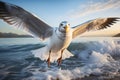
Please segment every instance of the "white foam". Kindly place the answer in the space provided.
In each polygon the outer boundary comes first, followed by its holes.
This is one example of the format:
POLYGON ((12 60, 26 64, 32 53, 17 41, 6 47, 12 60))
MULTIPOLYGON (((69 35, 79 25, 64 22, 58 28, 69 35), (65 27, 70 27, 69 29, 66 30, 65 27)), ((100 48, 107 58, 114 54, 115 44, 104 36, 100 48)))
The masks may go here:
POLYGON ((110 62, 108 60, 108 56, 111 56, 108 54, 102 54, 98 52, 93 51, 91 55, 89 56, 88 61, 88 62, 93 63, 97 63, 102 64, 110 62))
MULTIPOLYGON (((64 80, 69 80, 79 78, 81 78, 85 76, 89 76, 91 74, 99 75, 104 73, 105 72, 112 73, 116 74, 118 69, 119 69, 120 64, 119 66, 116 62, 118 61, 116 61, 112 58, 111 54, 113 55, 115 53, 120 54, 120 44, 119 44, 115 41, 101 41, 97 42, 93 42, 85 43, 86 44, 88 48, 85 49, 87 50, 79 51, 76 53, 74 54, 78 56, 78 60, 76 61, 82 60, 80 61, 85 61, 85 65, 83 66, 73 67, 73 69, 69 69, 70 65, 67 70, 61 69, 57 67, 46 68, 45 71, 40 71, 39 69, 41 68, 37 68, 33 69, 36 71, 30 72, 34 75, 28 78, 25 79, 28 80, 57 80, 55 79, 64 80), (111 70, 108 70, 109 69, 111 70)), ((43 65, 46 66, 45 62, 43 65)), ((80 65, 78 64, 76 63, 76 65, 80 65)), ((26 68, 26 69, 30 70, 27 68, 26 68)))

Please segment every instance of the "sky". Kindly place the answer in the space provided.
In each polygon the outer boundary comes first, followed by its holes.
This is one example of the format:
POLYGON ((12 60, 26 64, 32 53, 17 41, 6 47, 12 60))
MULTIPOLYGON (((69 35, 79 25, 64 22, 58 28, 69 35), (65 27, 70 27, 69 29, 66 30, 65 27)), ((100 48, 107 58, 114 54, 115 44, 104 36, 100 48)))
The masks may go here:
MULTIPOLYGON (((64 21, 68 21, 71 25, 71 27, 81 24, 89 20, 96 19, 96 18, 113 17, 120 17, 120 0, 0 0, 2 1, 17 5, 23 8, 31 13, 36 15, 42 20, 46 23, 53 27, 58 27, 60 22, 64 21)), ((116 34, 120 32, 120 22, 118 22, 118 23, 114 25, 106 30, 102 30, 93 32, 85 33, 87 35, 94 35, 92 34, 101 35, 111 35, 116 34)), ((21 30, 17 30, 12 27, 6 23, 1 20, 0 21, 0 32, 10 32, 20 34, 27 34, 21 30)))

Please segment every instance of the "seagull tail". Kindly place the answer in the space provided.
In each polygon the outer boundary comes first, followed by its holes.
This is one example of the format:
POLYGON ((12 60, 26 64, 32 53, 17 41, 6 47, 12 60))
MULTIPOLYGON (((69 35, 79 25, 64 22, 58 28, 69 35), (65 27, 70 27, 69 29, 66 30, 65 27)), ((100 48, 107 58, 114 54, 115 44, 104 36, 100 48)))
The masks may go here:
POLYGON ((42 60, 47 60, 47 59, 49 55, 49 50, 47 46, 34 50, 31 51, 34 56, 35 57, 40 58, 42 60))
POLYGON ((66 49, 65 49, 63 53, 62 59, 63 58, 64 59, 72 57, 73 55, 71 52, 66 49))

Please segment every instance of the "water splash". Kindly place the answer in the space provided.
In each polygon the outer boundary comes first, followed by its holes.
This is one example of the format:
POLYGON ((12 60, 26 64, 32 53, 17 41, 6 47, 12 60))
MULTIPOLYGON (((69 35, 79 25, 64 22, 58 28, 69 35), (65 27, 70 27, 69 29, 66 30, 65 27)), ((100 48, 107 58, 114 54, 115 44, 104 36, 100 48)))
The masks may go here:
MULTIPOLYGON (((48 68, 46 63, 43 63, 39 64, 39 68, 33 68, 34 65, 30 66, 28 67, 30 68, 26 68, 25 71, 27 70, 29 73, 29 71, 34 75, 25 79, 28 80, 33 80, 31 79, 40 80, 44 80, 42 79, 49 80, 55 80, 57 79, 62 80, 66 80, 77 79, 82 78, 86 76, 90 76, 91 74, 97 76, 99 78, 113 78, 118 72, 120 68, 120 62, 117 60, 116 59, 115 55, 120 55, 120 46, 119 41, 112 40, 114 41, 93 41, 84 43, 80 43, 80 44, 84 44, 84 48, 83 50, 80 45, 80 48, 77 50, 72 50, 72 54, 73 52, 75 56, 69 59, 64 60, 63 63, 60 68, 57 65, 56 67, 56 63, 53 63, 51 66, 51 68, 48 68), (31 70, 32 68, 32 72, 31 70)), ((76 46, 72 46, 68 49, 75 47, 76 46)))

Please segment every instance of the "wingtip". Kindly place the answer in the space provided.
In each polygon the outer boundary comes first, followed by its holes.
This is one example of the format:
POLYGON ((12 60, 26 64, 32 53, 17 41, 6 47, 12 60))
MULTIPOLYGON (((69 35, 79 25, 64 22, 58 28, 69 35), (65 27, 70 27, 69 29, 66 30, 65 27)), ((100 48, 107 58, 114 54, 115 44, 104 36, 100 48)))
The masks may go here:
POLYGON ((0 2, 0 10, 4 5, 5 7, 5 2, 1 1, 0 2))
POLYGON ((4 2, 0 0, 0 5, 6 3, 4 2))
POLYGON ((118 21, 120 21, 120 18, 118 17, 116 17, 114 21, 116 23, 118 21))
POLYGON ((115 20, 120 20, 120 17, 114 17, 115 20))
POLYGON ((120 17, 116 19, 119 21, 120 19, 120 17))
POLYGON ((0 15, 4 13, 2 12, 5 12, 6 8, 6 3, 2 1, 0 1, 0 15))
POLYGON ((5 2, 0 0, 0 7, 6 6, 6 5, 11 3, 5 2))

